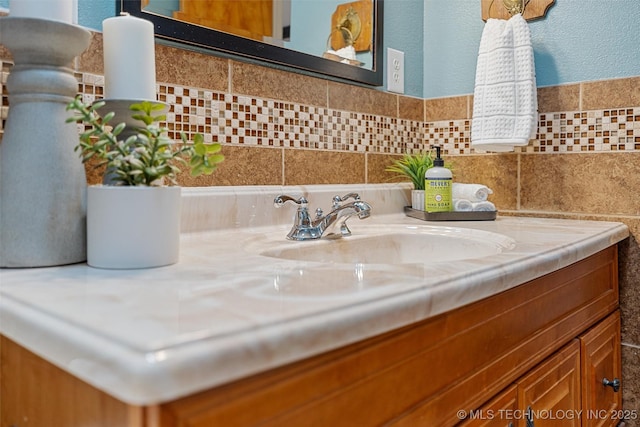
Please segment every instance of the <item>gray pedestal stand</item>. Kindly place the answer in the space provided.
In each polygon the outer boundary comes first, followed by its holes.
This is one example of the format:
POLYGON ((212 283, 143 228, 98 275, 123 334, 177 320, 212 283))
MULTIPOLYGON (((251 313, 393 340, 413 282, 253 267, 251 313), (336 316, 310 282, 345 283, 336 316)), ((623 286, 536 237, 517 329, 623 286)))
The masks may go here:
POLYGON ((60 265, 86 261, 86 180, 84 168, 78 154, 74 149, 78 142, 77 124, 64 122, 72 114, 66 111, 66 106, 78 92, 78 85, 69 66, 74 58, 89 46, 91 32, 73 25, 40 19, 3 17, 0 21, 0 40, 13 54, 14 64, 7 81, 10 108, 0 148, 0 267, 32 267, 60 265))

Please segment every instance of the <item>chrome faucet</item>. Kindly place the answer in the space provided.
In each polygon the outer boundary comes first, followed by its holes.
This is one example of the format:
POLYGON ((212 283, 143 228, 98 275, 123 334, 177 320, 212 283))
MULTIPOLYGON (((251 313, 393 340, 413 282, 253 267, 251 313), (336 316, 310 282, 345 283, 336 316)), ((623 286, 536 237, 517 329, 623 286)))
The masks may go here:
POLYGON ((350 193, 342 197, 336 195, 333 199, 332 211, 323 217, 323 210, 319 208, 316 211, 316 217, 312 220, 309 214, 307 206, 308 202, 303 196, 298 199, 285 195, 277 196, 274 200, 274 204, 276 208, 282 207, 286 202, 290 201, 299 205, 294 220, 294 225, 286 237, 291 240, 305 240, 318 239, 322 237, 335 238, 339 238, 345 236, 349 236, 351 233, 345 222, 354 215, 361 219, 369 218, 371 211, 371 207, 368 203, 361 200, 358 194, 354 193, 350 193), (340 204, 351 198, 355 200, 345 204, 340 204))

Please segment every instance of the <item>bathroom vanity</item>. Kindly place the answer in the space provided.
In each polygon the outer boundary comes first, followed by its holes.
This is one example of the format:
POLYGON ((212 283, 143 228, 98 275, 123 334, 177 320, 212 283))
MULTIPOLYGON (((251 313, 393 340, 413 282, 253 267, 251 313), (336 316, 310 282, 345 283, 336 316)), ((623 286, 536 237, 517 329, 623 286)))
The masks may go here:
POLYGON ((1 403, 1 425, 30 426, 116 426, 139 427, 261 425, 285 426, 329 425, 484 426, 524 426, 531 416, 536 427, 548 425, 579 426, 617 425, 621 415, 620 320, 618 305, 617 243, 629 236, 627 227, 620 223, 508 217, 499 216, 496 221, 428 223, 403 215, 408 190, 402 186, 318 187, 292 189, 261 187, 255 190, 229 189, 212 194, 199 190, 186 191, 180 263, 172 266, 145 270, 101 270, 79 265, 40 269, 0 271, 1 403), (356 191, 374 208, 370 219, 349 219, 352 236, 332 241, 292 242, 285 240, 293 212, 274 211, 271 204, 276 194, 304 191, 312 206, 342 192, 356 191), (375 257, 384 251, 401 255, 385 264, 375 257), (346 258, 323 258, 326 253, 341 254, 346 258), (405 240, 410 250, 384 245, 401 245, 405 240), (425 257, 421 263, 413 257, 417 251, 425 257), (458 249, 448 253, 446 241, 458 249))

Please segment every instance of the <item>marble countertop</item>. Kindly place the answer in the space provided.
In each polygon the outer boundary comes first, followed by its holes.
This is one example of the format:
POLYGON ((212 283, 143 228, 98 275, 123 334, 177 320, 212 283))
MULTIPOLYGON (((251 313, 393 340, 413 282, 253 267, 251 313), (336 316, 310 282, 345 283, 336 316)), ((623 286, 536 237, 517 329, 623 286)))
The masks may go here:
MULTIPOLYGON (((182 235, 180 263, 166 267, 142 270, 105 270, 91 268, 84 264, 45 268, 0 270, 0 332, 56 365, 124 402, 140 406, 165 402, 402 327, 492 295, 578 261, 628 237, 628 228, 621 223, 509 217, 498 217, 496 221, 428 223, 401 214, 406 188, 393 188, 393 198, 368 192, 372 205, 390 202, 393 206, 366 220, 351 219, 349 223, 354 236, 379 225, 456 227, 477 229, 510 237, 516 245, 510 250, 476 259, 420 264, 326 264, 261 256, 258 249, 273 244, 289 244, 284 238, 289 228, 281 218, 270 227, 257 220, 248 225, 232 219, 239 214, 226 212, 234 225, 206 230, 192 224, 200 214, 199 224, 212 220, 201 210, 210 202, 190 200, 184 217, 191 221, 191 232, 182 235)), ((260 197, 273 200, 273 192, 261 188, 260 197)), ((228 189, 227 197, 243 198, 228 189)), ((263 205, 244 201, 255 210, 263 205)))

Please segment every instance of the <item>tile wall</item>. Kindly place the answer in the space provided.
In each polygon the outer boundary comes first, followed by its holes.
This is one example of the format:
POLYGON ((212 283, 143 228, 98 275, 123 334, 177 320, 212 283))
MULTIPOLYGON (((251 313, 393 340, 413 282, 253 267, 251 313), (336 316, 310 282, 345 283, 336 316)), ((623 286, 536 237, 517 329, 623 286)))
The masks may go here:
MULTIPOLYGON (((527 146, 509 154, 478 154, 470 146, 470 120, 473 100, 471 95, 439 99, 424 100, 220 58, 158 44, 156 50, 158 97, 171 105, 167 126, 172 134, 202 132, 208 140, 221 142, 227 159, 212 176, 201 178, 180 177, 181 184, 187 186, 232 185, 290 185, 388 182, 394 178, 383 170, 399 154, 428 148, 433 143, 443 144, 445 156, 454 163, 454 179, 460 182, 482 182, 494 189, 492 200, 503 215, 525 215, 620 221, 630 226, 632 237, 621 245, 620 260, 624 385, 624 404, 626 409, 640 411, 640 250, 638 246, 640 229, 640 77, 590 82, 539 89, 539 128, 537 138, 527 146)), ((102 35, 94 34, 91 47, 73 63, 81 92, 88 102, 103 96, 102 35)), ((4 84, 11 67, 11 55, 0 46, 1 86, 0 126, 4 125, 8 109, 8 98, 4 84)), ((88 182, 99 182, 99 176, 89 169, 88 182)))

